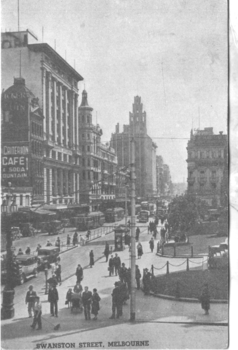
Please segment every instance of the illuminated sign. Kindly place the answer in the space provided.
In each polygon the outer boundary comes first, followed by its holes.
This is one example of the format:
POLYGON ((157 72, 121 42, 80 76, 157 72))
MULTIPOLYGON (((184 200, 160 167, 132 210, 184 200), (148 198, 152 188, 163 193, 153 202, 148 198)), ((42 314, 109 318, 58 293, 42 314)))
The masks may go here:
POLYGON ((15 144, 7 145, 3 145, 2 150, 2 181, 7 183, 10 179, 13 185, 22 186, 29 186, 29 147, 28 143, 23 145, 15 144))

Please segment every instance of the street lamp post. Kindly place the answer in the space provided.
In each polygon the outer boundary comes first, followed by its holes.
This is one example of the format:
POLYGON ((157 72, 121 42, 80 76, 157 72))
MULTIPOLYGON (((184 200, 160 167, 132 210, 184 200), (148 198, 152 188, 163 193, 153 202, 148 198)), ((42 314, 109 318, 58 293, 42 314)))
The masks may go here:
MULTIPOLYGON (((14 278, 14 261, 12 245, 11 224, 11 213, 17 210, 17 207, 15 203, 11 203, 6 201, 6 205, 2 203, 2 234, 6 234, 6 249, 7 253, 6 258, 6 284, 3 291, 2 307, 1 312, 1 319, 8 319, 13 318, 15 313, 14 306, 14 296, 15 292, 14 287, 15 283, 14 278)), ((10 194, 10 189, 11 183, 9 183, 8 194, 8 198, 10 194)))

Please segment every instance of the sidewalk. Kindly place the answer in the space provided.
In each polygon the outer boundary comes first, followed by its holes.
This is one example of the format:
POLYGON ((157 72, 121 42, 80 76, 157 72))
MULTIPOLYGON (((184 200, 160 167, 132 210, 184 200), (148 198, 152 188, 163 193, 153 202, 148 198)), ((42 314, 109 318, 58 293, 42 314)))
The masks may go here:
MULTIPOLYGON (((50 318, 49 313, 49 305, 47 301, 47 296, 42 296, 43 330, 39 332, 30 330, 31 320, 26 317, 26 305, 20 305, 13 320, 2 321, 2 346, 6 349, 31 349, 36 347, 36 343, 51 343, 72 342, 76 343, 84 341, 112 341, 128 339, 133 340, 145 340, 150 339, 150 348, 159 348, 157 329, 158 325, 164 329, 163 337, 164 341, 175 341, 171 339, 166 340, 164 336, 171 337, 168 333, 168 324, 169 330, 173 329, 177 337, 176 347, 178 348, 178 342, 183 340, 186 327, 196 327, 196 331, 192 328, 190 334, 200 334, 199 338, 207 344, 211 341, 211 335, 201 334, 203 325, 209 325, 211 331, 215 334, 213 345, 220 341, 216 348, 222 348, 222 344, 227 340, 227 327, 223 326, 227 324, 228 316, 228 306, 224 304, 211 305, 210 315, 206 316, 198 303, 189 303, 166 300, 143 295, 143 291, 136 291, 136 324, 127 323, 130 317, 130 309, 129 302, 123 309, 123 317, 118 320, 110 320, 111 310, 111 293, 118 276, 108 277, 108 266, 104 257, 95 263, 94 268, 85 268, 84 273, 83 287, 88 286, 90 290, 96 287, 101 298, 98 321, 85 321, 83 314, 72 314, 65 303, 65 298, 67 290, 75 285, 75 276, 66 279, 58 289, 59 293, 59 318, 50 318), (60 331, 54 331, 53 326, 60 322, 60 331), (149 334, 145 333, 144 329, 149 329, 149 334)), ((146 267, 163 265, 167 259, 161 258, 150 252, 148 241, 142 242, 144 253, 141 259, 135 260, 141 270, 146 267)), ((118 252, 122 262, 129 266, 130 261, 128 247, 122 252, 118 252)), ((99 240, 88 243, 88 246, 101 245, 99 240)), ((192 347, 190 343, 186 344, 187 349, 192 347)), ((147 238, 143 232, 143 238, 147 238)), ((176 259, 172 259, 174 265, 176 259)), ((160 332, 160 340, 162 335, 160 332)), ((164 344, 160 348, 164 348, 164 344)))

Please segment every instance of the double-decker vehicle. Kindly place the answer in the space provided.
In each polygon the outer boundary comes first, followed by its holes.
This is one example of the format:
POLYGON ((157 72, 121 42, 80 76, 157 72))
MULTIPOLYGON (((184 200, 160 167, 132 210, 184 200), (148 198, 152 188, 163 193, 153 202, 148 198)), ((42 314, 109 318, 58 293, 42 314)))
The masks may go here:
POLYGON ((149 211, 151 216, 155 214, 154 205, 153 203, 149 203, 148 201, 143 201, 145 202, 141 202, 141 210, 145 210, 149 211))
POLYGON ((139 221, 140 223, 144 223, 148 222, 150 214, 151 213, 147 210, 141 210, 139 216, 139 221))
POLYGON ((122 208, 121 208, 117 207, 119 208, 108 209, 106 210, 105 217, 106 222, 114 222, 119 221, 123 219, 125 214, 125 210, 122 208))
POLYGON ((72 225, 78 229, 78 230, 83 231, 100 227, 105 223, 105 217, 103 213, 98 211, 99 212, 93 212, 86 214, 80 214, 76 217, 72 218, 71 221, 72 225))

